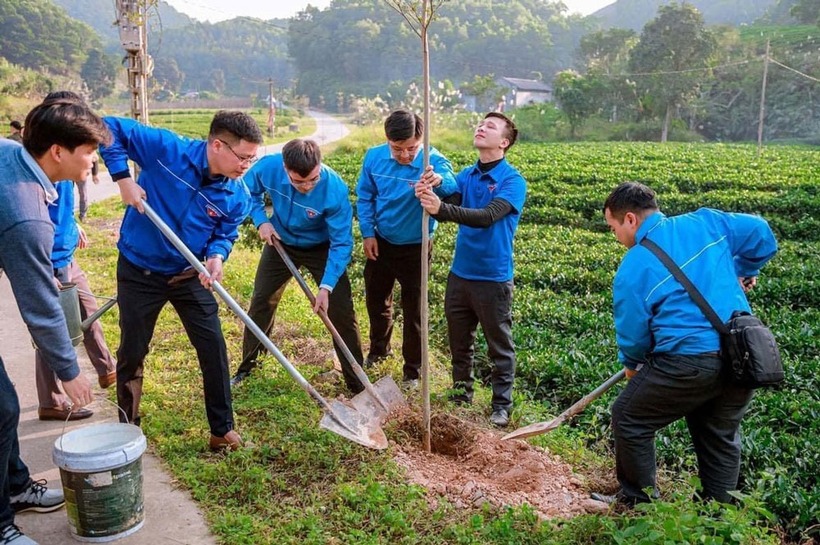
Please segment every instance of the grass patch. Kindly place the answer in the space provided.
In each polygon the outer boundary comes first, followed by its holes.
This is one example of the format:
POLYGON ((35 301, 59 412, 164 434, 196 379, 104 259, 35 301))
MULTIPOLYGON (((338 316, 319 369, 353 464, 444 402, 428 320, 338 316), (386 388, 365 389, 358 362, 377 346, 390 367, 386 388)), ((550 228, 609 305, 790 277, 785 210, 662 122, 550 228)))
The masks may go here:
MULTIPOLYGON (((426 490, 409 482, 389 451, 372 452, 318 428, 320 410, 271 357, 235 392, 234 405, 238 430, 253 447, 222 455, 207 451, 207 429, 197 360, 174 312, 168 308, 161 315, 146 364, 143 427, 152 448, 199 503, 220 542, 234 544, 311 543, 503 544, 574 543, 780 543, 769 514, 753 496, 737 508, 690 501, 697 485, 680 472, 660 472, 666 500, 633 512, 581 516, 565 520, 542 521, 531 508, 458 507, 439 497, 434 503, 426 490)), ((532 226, 528 236, 545 246, 593 248, 580 254, 585 267, 572 252, 547 256, 522 245, 520 272, 529 276, 521 286, 540 290, 540 298, 516 294, 516 320, 522 369, 530 378, 517 384, 513 426, 548 419, 600 380, 589 369, 607 375, 610 347, 599 336, 611 337, 609 311, 602 293, 617 261, 616 245, 605 234, 548 226, 532 226), (551 259, 558 260, 561 270, 551 271, 551 259), (593 272, 587 258, 597 260, 593 272)), ((320 378, 332 367, 330 338, 293 282, 279 307, 274 341, 309 380, 329 399, 344 393, 341 381, 320 378)), ((531 441, 564 458, 596 491, 612 485, 612 460, 607 441, 608 407, 602 400, 584 414, 583 426, 569 424, 531 441)), ((453 230, 442 229, 434 260, 434 279, 431 286, 432 411, 453 414, 485 426, 491 392, 479 386, 473 407, 456 409, 445 401, 450 383, 440 324, 442 282, 439 275, 448 269, 453 230)), ((93 247, 77 254, 96 291, 114 293, 115 233, 123 208, 114 200, 94 205, 87 228, 93 247)), ((226 264, 225 289, 247 308, 259 251, 247 230, 226 264)), ((367 322, 363 302, 361 246, 358 240, 349 272, 363 337, 367 339, 367 322)), ((241 353, 241 323, 223 305, 220 311, 231 361, 236 365, 241 353)), ((373 378, 389 374, 400 381, 400 360, 390 357, 375 368, 373 378)), ((102 316, 109 342, 116 346, 116 312, 102 316)), ((338 151, 331 160, 353 172, 356 160, 338 151)), ((357 145, 367 147, 375 136, 361 136, 357 145)), ((675 449, 687 443, 672 432, 675 449)))

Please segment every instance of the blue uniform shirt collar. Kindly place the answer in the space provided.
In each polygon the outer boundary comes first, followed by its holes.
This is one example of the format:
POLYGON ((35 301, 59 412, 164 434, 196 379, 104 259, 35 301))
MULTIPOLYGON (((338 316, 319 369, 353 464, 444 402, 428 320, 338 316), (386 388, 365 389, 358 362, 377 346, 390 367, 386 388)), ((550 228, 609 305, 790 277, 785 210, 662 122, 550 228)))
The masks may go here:
POLYGON ((636 232, 635 240, 638 245, 660 222, 666 218, 665 214, 659 211, 657 211, 647 217, 646 217, 636 232))
POLYGON ((505 156, 497 165, 489 171, 483 172, 480 170, 478 161, 473 165, 470 171, 470 175, 479 177, 486 176, 490 177, 495 182, 497 182, 503 178, 504 174, 507 170, 508 163, 505 156))
POLYGON ((186 153, 192 164, 197 171, 203 185, 223 184, 226 189, 231 187, 227 184, 231 179, 221 175, 215 177, 210 175, 207 151, 207 147, 209 142, 207 140, 199 142, 200 146, 192 146, 186 153))
POLYGON ((37 162, 24 147, 20 150, 23 161, 35 175, 38 181, 44 189, 47 203, 51 204, 55 202, 58 196, 54 185, 37 162))

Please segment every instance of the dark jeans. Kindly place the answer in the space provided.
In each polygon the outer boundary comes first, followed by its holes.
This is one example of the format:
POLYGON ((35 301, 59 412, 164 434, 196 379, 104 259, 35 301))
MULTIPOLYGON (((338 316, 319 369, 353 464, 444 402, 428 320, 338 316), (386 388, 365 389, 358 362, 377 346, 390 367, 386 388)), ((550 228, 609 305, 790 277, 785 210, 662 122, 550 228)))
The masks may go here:
POLYGON ((14 513, 9 501, 11 496, 21 493, 26 487, 30 479, 29 470, 20 458, 20 452, 17 431, 20 410, 18 397, 5 369, 2 358, 0 358, 0 500, 0 529, 14 522, 14 513))
MULTIPOLYGON (((367 260, 364 269, 366 303, 370 324, 370 342, 369 357, 374 360, 387 356, 391 351, 390 343, 393 329, 393 290, 396 280, 400 285, 401 306, 404 319, 402 349, 404 379, 419 379, 421 365, 421 244, 395 245, 376 235, 379 253, 378 260, 367 260)), ((428 264, 433 252, 429 251, 427 256, 428 264)))
POLYGON ((509 412, 512 408, 512 392, 515 369, 515 350, 511 333, 513 282, 470 281, 449 273, 445 298, 445 308, 452 359, 454 389, 464 390, 464 394, 457 394, 453 399, 471 403, 473 392, 473 365, 477 327, 480 323, 488 346, 488 354, 493 364, 492 377, 492 410, 504 409, 509 412))
POLYGON ((142 390, 144 362, 159 313, 168 301, 173 305, 197 354, 203 378, 206 413, 212 434, 221 437, 234 428, 227 353, 218 313, 218 306, 213 294, 202 286, 195 271, 176 277, 167 276, 140 269, 120 255, 117 268, 118 296, 120 315, 121 341, 117 354, 117 394, 119 406, 125 411, 125 416, 119 413, 121 422, 127 417, 132 423, 140 424, 139 407, 142 390))
POLYGON ((650 500, 644 489, 653 489, 653 496, 657 496, 656 481, 655 432, 680 419, 685 417, 694 445, 704 497, 726 502, 732 498, 726 492, 737 489, 741 455, 739 429, 741 421, 753 396, 753 391, 730 385, 722 371, 722 361, 716 354, 691 356, 663 354, 653 356, 640 372, 630 380, 612 406, 612 426, 615 439, 616 471, 625 501, 632 503, 650 500))
MULTIPOLYGON (((276 310, 283 290, 292 275, 274 247, 265 244, 258 264, 248 316, 268 335, 272 332, 276 310)), ((329 297, 328 317, 357 362, 361 365, 363 360, 359 328, 353 305, 350 282, 345 272, 341 277, 329 297)), ((325 244, 320 246, 304 249, 282 245, 297 268, 304 266, 319 284, 323 275, 327 261, 329 245, 325 244)), ((262 344, 246 326, 243 339, 243 358, 237 372, 249 372, 256 366, 258 357, 263 348, 262 344)), ((363 390, 363 386, 354 373, 342 350, 334 343, 335 350, 341 364, 346 385, 352 392, 357 393, 363 390)))

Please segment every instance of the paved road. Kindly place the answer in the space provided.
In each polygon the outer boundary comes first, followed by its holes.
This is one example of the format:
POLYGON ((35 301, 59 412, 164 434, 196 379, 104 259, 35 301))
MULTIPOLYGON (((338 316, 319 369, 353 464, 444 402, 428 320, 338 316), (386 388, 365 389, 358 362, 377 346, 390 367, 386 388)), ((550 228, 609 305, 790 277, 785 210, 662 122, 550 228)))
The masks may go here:
MULTIPOLYGON (((0 349, 7 372, 16 386, 21 406, 19 433, 22 457, 29 467, 34 479, 46 478, 51 486, 59 486, 60 476, 51 459, 54 442, 63 432, 98 423, 116 421, 116 410, 112 404, 102 401, 105 395, 97 386, 96 400, 90 407, 96 412, 92 418, 64 425, 60 422, 44 422, 37 419, 37 400, 34 373, 34 354, 28 333, 17 308, 8 280, 4 275, 0 280, 0 349)), ((116 541, 123 545, 181 545, 215 545, 216 541, 197 505, 163 468, 160 460, 151 454, 150 449, 143 457, 143 476, 145 507, 145 526, 136 533, 116 541)), ((70 536, 65 509, 47 514, 25 513, 17 517, 16 522, 26 534, 43 545, 59 545, 75 542, 70 536)), ((323 144, 343 138, 348 132, 345 126, 331 117, 319 112, 309 112, 317 121, 317 131, 309 137, 323 144)), ((106 172, 101 174, 99 184, 88 183, 89 199, 95 202, 118 194, 118 189, 106 172)), ((78 352, 81 367, 93 384, 97 384, 96 374, 81 346, 78 352)), ((264 153, 273 153, 281 149, 282 144, 265 147, 264 153)))

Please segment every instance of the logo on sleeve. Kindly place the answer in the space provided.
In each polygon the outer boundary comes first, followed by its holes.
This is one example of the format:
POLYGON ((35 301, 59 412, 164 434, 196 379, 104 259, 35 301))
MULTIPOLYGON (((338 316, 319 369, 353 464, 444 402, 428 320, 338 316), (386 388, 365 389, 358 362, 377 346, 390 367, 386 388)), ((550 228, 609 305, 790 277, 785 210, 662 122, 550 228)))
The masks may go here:
POLYGON ((212 218, 216 218, 220 217, 220 214, 216 208, 209 204, 204 208, 206 208, 206 212, 208 216, 212 218))
POLYGON ((316 210, 311 208, 305 208, 305 213, 307 218, 312 220, 318 217, 320 213, 316 210))

